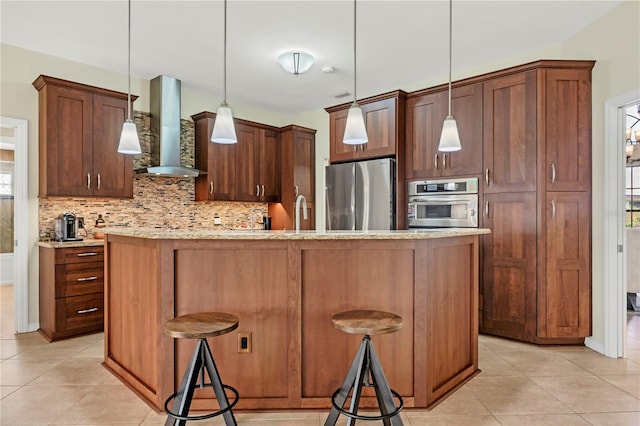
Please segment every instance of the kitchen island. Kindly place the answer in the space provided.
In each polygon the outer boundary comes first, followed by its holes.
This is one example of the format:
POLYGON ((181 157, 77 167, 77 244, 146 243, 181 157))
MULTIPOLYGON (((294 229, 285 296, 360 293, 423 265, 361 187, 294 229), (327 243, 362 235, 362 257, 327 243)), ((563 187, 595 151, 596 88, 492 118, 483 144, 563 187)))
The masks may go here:
MULTIPOLYGON (((230 312, 240 317, 239 329, 209 341, 223 381, 237 388, 241 396, 237 409, 329 408, 332 391, 339 387, 362 338, 333 329, 330 316, 341 311, 370 308, 396 313, 404 318, 404 327, 397 333, 372 337, 390 385, 404 397, 405 407, 432 407, 478 373, 478 235, 490 232, 484 229, 449 229, 441 231, 368 231, 340 232, 243 231, 233 232, 177 231, 114 228, 106 230, 105 257, 105 366, 157 410, 161 410, 165 399, 177 388, 196 340, 172 339, 163 333, 163 324, 174 316, 204 311, 230 312), (239 335, 249 335, 248 351, 240 349, 239 335)), ((197 389, 192 408, 209 408, 215 401, 210 388, 197 389)), ((375 398, 363 398, 363 406, 375 402, 375 398)))

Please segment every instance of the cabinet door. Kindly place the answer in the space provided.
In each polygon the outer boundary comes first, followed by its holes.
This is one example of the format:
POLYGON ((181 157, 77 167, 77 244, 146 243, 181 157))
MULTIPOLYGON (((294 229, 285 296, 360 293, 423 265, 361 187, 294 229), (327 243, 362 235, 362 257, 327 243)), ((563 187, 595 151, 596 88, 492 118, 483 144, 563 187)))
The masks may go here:
POLYGON ((523 336, 535 336, 536 330, 536 201, 535 192, 485 194, 484 219, 484 226, 491 229, 491 234, 483 235, 483 257, 482 261, 483 279, 482 287, 483 317, 481 331, 508 337, 519 338, 523 336))
POLYGON ((359 153, 359 158, 363 159, 385 157, 396 155, 396 99, 392 98, 361 105, 367 130, 368 142, 361 147, 359 153))
POLYGON ((93 192, 93 97, 91 93, 66 87, 46 86, 40 93, 40 164, 46 164, 46 171, 40 178, 40 195, 77 196, 91 196, 93 192))
POLYGON ((304 195, 309 203, 314 203, 315 185, 315 135, 310 133, 295 131, 293 142, 293 183, 294 199, 299 195, 304 195))
POLYGON ((345 130, 348 111, 348 107, 347 109, 337 111, 330 113, 330 162, 352 161, 358 158, 359 149, 358 146, 347 145, 342 142, 343 140, 345 130))
POLYGON ((587 191, 591 186, 591 97, 590 70, 547 69, 546 74, 546 191, 587 191))
POLYGON ((591 249, 590 240, 591 230, 590 195, 586 192, 551 192, 546 194, 546 227, 545 231, 546 247, 546 281, 539 284, 540 321, 539 330, 540 337, 556 338, 569 337, 585 337, 591 334, 591 282, 590 267, 591 249))
MULTIPOLYGON (((462 148, 460 151, 439 153, 442 160, 441 169, 441 176, 468 176, 482 173, 482 130, 483 126, 482 103, 483 95, 481 82, 473 85, 468 85, 452 89, 452 114, 456 120, 462 148)), ((439 122, 437 140, 438 144, 443 122, 439 122)), ((445 114, 449 111, 446 107, 445 114)), ((434 146, 436 150, 438 145, 434 146)))
POLYGON ((484 122, 483 141, 484 151, 483 156, 485 179, 484 193, 527 191, 536 191, 536 168, 537 122, 536 71, 529 71, 494 79, 484 83, 484 122))
POLYGON ((93 195, 103 197, 112 197, 133 198, 133 163, 132 156, 118 153, 117 151, 123 124, 126 118, 127 108, 127 101, 100 95, 93 95, 93 102, 93 191, 93 195))
POLYGON ((237 123, 236 128, 237 139, 236 150, 235 201, 258 201, 260 196, 259 153, 260 146, 259 141, 259 132, 257 128, 245 124, 237 123))
POLYGON ((406 131, 407 138, 406 161, 406 177, 410 179, 427 178, 440 176, 440 160, 438 150, 439 138, 446 112, 441 109, 446 100, 444 92, 437 92, 418 97, 410 98, 407 102, 406 131))
POLYGON ((267 202, 276 202, 280 200, 280 163, 279 159, 280 155, 278 132, 268 129, 260 129, 260 149, 257 151, 259 164, 260 174, 259 185, 260 183, 260 200, 267 202))

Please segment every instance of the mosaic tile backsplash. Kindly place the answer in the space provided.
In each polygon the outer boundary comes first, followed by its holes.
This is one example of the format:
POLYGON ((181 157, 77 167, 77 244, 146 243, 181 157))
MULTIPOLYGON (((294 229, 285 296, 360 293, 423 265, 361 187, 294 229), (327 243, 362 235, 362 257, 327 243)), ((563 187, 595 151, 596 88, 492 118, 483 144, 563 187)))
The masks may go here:
MULTIPOLYGON (((39 230, 41 236, 53 235, 54 219, 63 212, 70 212, 84 218, 89 239, 92 233, 98 214, 102 214, 107 226, 121 226, 188 230, 195 229, 229 230, 249 227, 251 209, 258 209, 254 214, 257 228, 263 215, 267 214, 268 205, 264 203, 220 202, 194 202, 195 178, 160 177, 134 174, 133 191, 133 199, 89 198, 55 197, 43 198, 39 200, 39 230), (221 225, 214 225, 214 219, 217 215, 221 220, 221 225)), ((134 169, 150 166, 149 146, 154 137, 150 129, 150 114, 136 111, 134 120, 138 128, 143 153, 134 157, 134 169)), ((189 120, 181 120, 181 156, 183 165, 194 167, 194 123, 189 120)), ((79 236, 84 237, 82 229, 79 236)))

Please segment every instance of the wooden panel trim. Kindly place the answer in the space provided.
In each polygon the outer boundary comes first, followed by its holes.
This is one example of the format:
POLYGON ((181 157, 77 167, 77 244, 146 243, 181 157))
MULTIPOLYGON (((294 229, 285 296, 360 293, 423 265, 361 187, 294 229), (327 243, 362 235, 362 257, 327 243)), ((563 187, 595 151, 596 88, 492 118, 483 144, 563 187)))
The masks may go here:
MULTIPOLYGON (((245 125, 256 128, 268 130, 272 130, 278 132, 279 128, 277 127, 244 119, 238 118, 234 116, 233 120, 236 125, 238 124, 245 125)), ((200 120, 204 118, 208 118, 215 119, 216 113, 208 111, 205 111, 192 115, 191 118, 194 122, 200 120)))
POLYGON ((291 125, 283 126, 278 129, 281 133, 285 132, 294 131, 298 131, 308 133, 316 134, 317 130, 297 125, 291 125))
MULTIPOLYGON (((39 91, 48 84, 51 85, 60 86, 89 92, 96 94, 127 100, 128 94, 98 87, 75 82, 45 75, 41 75, 36 78, 32 84, 39 91)), ((131 94, 131 102, 135 101, 139 96, 131 94)))
POLYGON ((288 350, 288 366, 289 370, 288 379, 288 400, 291 405, 297 407, 301 407, 302 383, 302 373, 301 369, 302 363, 302 281, 302 251, 298 242, 292 241, 288 246, 288 287, 287 320, 288 350))
POLYGON ((427 307, 428 297, 427 293, 428 285, 428 273, 425 273, 428 262, 428 255, 427 244, 418 244, 414 252, 414 278, 415 282, 414 295, 414 394, 416 407, 427 407, 427 384, 429 380, 427 376, 427 358, 428 354, 427 333, 427 307), (425 378, 425 381, 416 381, 415 378, 425 378))
MULTIPOLYGON (((409 93, 402 90, 395 90, 393 91, 384 93, 360 99, 359 98, 357 102, 362 106, 362 105, 383 100, 394 98, 403 103, 409 93)), ((344 103, 337 105, 325 108, 326 112, 330 113, 342 110, 348 109, 353 102, 351 100, 350 102, 344 103)))

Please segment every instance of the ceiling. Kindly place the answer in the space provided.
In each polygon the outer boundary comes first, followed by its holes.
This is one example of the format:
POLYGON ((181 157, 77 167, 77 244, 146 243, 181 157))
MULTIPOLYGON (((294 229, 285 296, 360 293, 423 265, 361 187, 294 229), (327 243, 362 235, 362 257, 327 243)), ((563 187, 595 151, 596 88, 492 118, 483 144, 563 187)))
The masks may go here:
MULTIPOLYGON (((312 1, 228 0, 227 99, 232 108, 235 101, 289 114, 321 108, 349 101, 353 95, 353 2, 349 0, 312 1), (279 53, 301 48, 316 57, 316 63, 307 73, 296 76, 286 73, 275 60, 279 53), (324 65, 335 67, 332 74, 321 72, 324 65), (339 99, 334 96, 345 92, 351 95, 339 99)), ((357 96, 361 98, 425 82, 446 83, 448 69, 448 1, 385 1, 359 0, 357 4, 357 96)), ((201 1, 132 0, 131 69, 135 77, 150 79, 161 74, 181 79, 183 87, 212 95, 212 111, 222 99, 223 1, 201 1)), ((470 69, 558 45, 621 2, 612 0, 530 1, 511 1, 455 0, 453 4, 453 80, 457 70, 470 69)), ((3 43, 127 74, 127 2, 121 0, 99 1, 2 1, 0 5, 1 39, 3 43)))

